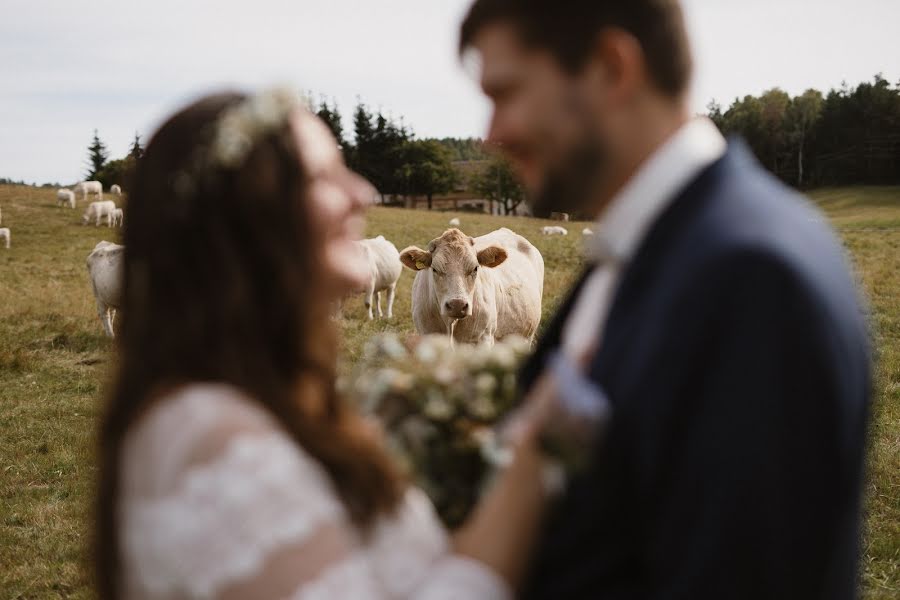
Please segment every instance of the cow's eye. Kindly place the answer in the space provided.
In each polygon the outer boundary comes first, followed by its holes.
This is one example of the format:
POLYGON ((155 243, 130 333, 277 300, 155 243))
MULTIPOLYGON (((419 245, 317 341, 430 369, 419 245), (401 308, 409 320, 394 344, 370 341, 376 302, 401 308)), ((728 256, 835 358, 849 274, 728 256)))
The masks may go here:
POLYGON ((439 275, 441 274, 436 268, 432 268, 432 270, 435 275, 439 275))
POLYGON ((475 276, 477 273, 478 269, 477 265, 470 273, 469 275, 471 276, 475 276))

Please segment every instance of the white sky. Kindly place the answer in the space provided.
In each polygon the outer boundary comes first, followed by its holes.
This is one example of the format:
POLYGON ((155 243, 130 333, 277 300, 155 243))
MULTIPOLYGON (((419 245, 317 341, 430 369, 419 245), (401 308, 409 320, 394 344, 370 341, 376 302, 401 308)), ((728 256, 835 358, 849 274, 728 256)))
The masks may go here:
MULTIPOLYGON (((200 93, 225 86, 251 87, 284 82, 338 99, 346 130, 352 129, 352 111, 358 95, 371 107, 405 118, 419 136, 483 136, 489 107, 472 81, 460 70, 455 51, 458 26, 470 0, 154 0, 150 3, 127 0, 0 0, 0 176, 29 181, 71 183, 81 178, 92 131, 96 127, 115 158, 125 155, 135 130, 146 138, 168 113, 200 93)), ((794 95, 811 86, 826 90, 846 80, 852 86, 880 72, 892 83, 900 82, 900 0, 684 0, 698 63, 693 106, 700 113, 712 97, 727 105, 733 98, 779 85, 794 95)))

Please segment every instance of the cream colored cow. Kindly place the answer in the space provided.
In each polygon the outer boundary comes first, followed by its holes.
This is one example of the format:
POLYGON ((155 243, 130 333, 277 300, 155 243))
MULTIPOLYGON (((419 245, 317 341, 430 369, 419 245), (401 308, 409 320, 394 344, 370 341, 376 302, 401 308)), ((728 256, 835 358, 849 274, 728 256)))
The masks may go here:
POLYGON ((419 334, 452 333, 454 341, 465 343, 491 343, 510 335, 519 335, 531 341, 540 323, 544 272, 543 258, 538 250, 525 238, 506 228, 500 229, 473 239, 457 229, 450 229, 429 243, 426 251, 416 247, 406 248, 401 254, 401 260, 405 266, 417 272, 412 291, 413 320, 419 334))
POLYGON ((545 226, 541 228, 541 233, 544 235, 568 235, 568 230, 561 226, 545 226))
POLYGON ((87 199, 88 194, 95 194, 98 196, 98 200, 102 200, 103 196, 103 190, 101 182, 97 181, 83 181, 78 183, 72 188, 75 194, 81 193, 83 201, 87 199))
POLYGON ((122 277, 124 246, 101 240, 87 258, 86 263, 90 278, 93 291, 97 305, 98 314, 107 336, 114 337, 114 323, 116 311, 121 304, 122 277))
POLYGON ((63 188, 58 190, 57 195, 57 206, 63 206, 67 205, 73 209, 76 207, 76 200, 75 193, 71 190, 63 188))
POLYGON ((398 250, 395 245, 380 235, 375 238, 362 240, 357 242, 362 252, 362 259, 366 262, 369 278, 363 291, 365 295, 365 305, 367 309, 369 319, 373 320, 373 303, 379 318, 383 317, 381 305, 381 292, 386 290, 387 300, 386 312, 384 316, 389 319, 393 316, 392 311, 395 295, 396 285, 402 272, 402 267, 398 250))
POLYGON ((113 220, 116 207, 115 202, 107 200, 108 201, 97 201, 91 202, 83 216, 83 225, 87 225, 93 218, 95 221, 95 226, 99 226, 102 220, 106 219, 108 227, 112 227, 114 224, 113 220))

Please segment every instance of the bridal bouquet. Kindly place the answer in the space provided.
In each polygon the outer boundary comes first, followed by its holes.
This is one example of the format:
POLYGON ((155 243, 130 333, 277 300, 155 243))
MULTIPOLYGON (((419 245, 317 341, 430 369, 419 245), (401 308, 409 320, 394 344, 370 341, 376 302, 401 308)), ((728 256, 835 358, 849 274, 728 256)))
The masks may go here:
POLYGON ((391 333, 373 337, 367 344, 362 358, 345 384, 345 392, 367 414, 377 416, 385 426, 391 448, 413 480, 429 495, 446 525, 451 528, 460 525, 478 498, 480 485, 489 468, 484 451, 493 442, 494 426, 512 409, 516 395, 516 371, 530 351, 530 343, 522 338, 507 338, 491 346, 451 345, 447 336, 426 336, 403 339, 391 333))

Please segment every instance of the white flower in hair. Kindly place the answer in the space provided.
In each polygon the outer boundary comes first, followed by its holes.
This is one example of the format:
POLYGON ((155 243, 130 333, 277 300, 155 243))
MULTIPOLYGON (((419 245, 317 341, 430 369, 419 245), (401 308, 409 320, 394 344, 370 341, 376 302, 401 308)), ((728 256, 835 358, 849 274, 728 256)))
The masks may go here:
POLYGON ((294 110, 300 107, 306 107, 300 96, 288 88, 279 87, 268 90, 252 96, 235 106, 225 110, 217 123, 211 147, 211 158, 214 165, 232 169, 239 167, 246 159, 252 149, 260 139, 282 127, 294 110))

